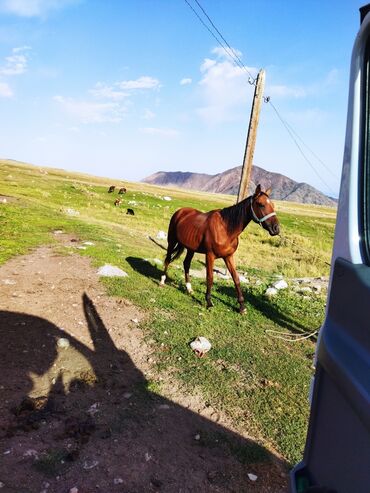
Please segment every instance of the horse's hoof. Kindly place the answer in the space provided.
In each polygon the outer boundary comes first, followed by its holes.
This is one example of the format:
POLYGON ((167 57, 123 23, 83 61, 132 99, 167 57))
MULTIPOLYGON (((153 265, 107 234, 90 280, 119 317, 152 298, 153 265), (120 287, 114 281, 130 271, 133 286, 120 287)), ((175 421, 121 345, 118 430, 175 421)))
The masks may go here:
POLYGON ((213 303, 209 303, 211 304, 207 304, 207 309, 210 309, 214 307, 213 303))
POLYGON ((246 314, 246 308, 240 308, 239 311, 240 314, 242 315, 246 314))
POLYGON ((161 282, 159 283, 159 287, 164 288, 165 286, 165 284, 161 282))

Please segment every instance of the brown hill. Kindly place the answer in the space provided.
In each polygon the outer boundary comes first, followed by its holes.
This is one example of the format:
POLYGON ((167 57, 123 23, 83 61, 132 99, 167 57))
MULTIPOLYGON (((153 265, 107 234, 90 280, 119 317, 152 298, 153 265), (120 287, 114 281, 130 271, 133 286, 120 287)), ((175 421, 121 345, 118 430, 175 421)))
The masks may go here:
MULTIPOLYGON (((174 186, 182 188, 218 193, 237 195, 241 173, 241 165, 221 173, 214 175, 186 172, 158 172, 142 180, 143 182, 162 186, 174 186)), ((336 206, 336 201, 306 183, 299 183, 281 174, 267 171, 259 167, 254 165, 252 169, 251 181, 249 189, 250 193, 255 189, 256 184, 260 183, 264 189, 272 186, 272 193, 271 198, 279 200, 283 200, 329 206, 336 206)))

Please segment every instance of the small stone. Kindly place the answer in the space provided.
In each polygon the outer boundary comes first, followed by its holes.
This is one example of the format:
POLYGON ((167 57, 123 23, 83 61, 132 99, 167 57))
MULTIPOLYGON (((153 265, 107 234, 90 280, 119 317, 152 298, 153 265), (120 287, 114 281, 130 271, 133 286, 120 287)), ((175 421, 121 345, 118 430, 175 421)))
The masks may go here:
POLYGON ((239 278, 240 282, 245 284, 249 284, 249 282, 250 282, 248 278, 243 275, 239 275, 239 278))
POLYGON ((265 295, 265 296, 269 297, 273 297, 273 296, 277 295, 278 291, 277 289, 273 287, 270 287, 266 290, 265 295))
POLYGON ((70 346, 70 343, 68 339, 64 338, 59 338, 57 342, 57 345, 58 347, 66 349, 67 348, 70 346))
POLYGON ((83 467, 85 470, 89 470, 94 468, 100 463, 96 460, 89 461, 87 460, 83 462, 83 467))
POLYGON ((172 199, 172 198, 168 196, 164 196, 163 199, 163 200, 167 201, 171 201, 172 199))
POLYGON ((160 232, 159 230, 156 236, 156 238, 161 240, 165 240, 167 239, 167 235, 164 231, 160 230, 160 232))
POLYGON ((129 275, 118 267, 107 264, 106 264, 98 269, 98 274, 99 276, 108 277, 126 277, 129 275))
POLYGON ((24 452, 23 457, 26 458, 30 457, 33 458, 38 459, 39 455, 37 451, 33 449, 28 449, 28 450, 24 452))
POLYGON ((140 323, 138 322, 140 321, 136 318, 131 319, 132 322, 136 324, 140 323))
POLYGON ((0 481, 0 488, 2 488, 6 485, 4 483, 0 481))
POLYGON ((114 478, 113 483, 116 485, 121 484, 123 483, 123 479, 121 478, 114 478))
POLYGON ((278 290, 280 290, 288 288, 288 286, 287 282, 283 279, 276 281, 272 284, 272 287, 278 290))
POLYGON ((166 404, 163 404, 159 406, 159 409, 163 410, 167 410, 170 409, 170 406, 166 404))
POLYGON ((15 285, 16 283, 17 282, 11 279, 3 279, 2 282, 6 285, 15 285))
POLYGON ((92 242, 90 241, 86 241, 82 243, 85 245, 90 246, 96 245, 92 242))
MULTIPOLYGON (((74 487, 70 489, 69 492, 70 493, 79 493, 79 491, 77 487, 74 487)), ((57 478, 58 480, 58 477, 57 478)))
POLYGON ((128 392, 125 392, 123 395, 124 398, 126 399, 130 399, 132 397, 132 393, 128 392))
POLYGON ((152 457, 147 451, 145 454, 145 461, 148 462, 152 459, 152 457))
POLYGON ((196 434, 194 437, 195 440, 198 441, 199 441, 201 437, 200 434, 196 434))
POLYGON ((307 286, 304 286, 300 288, 297 291, 297 293, 302 294, 310 293, 312 292, 311 288, 307 286))
POLYGON ((248 473, 248 478, 252 481, 254 482, 255 481, 258 479, 258 476, 252 473, 248 473))

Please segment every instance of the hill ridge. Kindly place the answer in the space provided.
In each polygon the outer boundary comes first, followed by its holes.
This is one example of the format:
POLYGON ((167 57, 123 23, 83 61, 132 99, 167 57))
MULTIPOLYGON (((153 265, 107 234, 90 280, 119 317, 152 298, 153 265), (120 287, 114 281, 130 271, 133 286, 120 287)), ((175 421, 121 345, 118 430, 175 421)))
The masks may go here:
MULTIPOLYGON (((143 179, 142 182, 150 184, 165 186, 169 187, 174 186, 186 189, 225 194, 237 195, 240 181, 242 166, 237 166, 214 175, 203 173, 198 173, 178 171, 159 171, 143 179)), ((252 166, 251 182, 249 188, 249 193, 253 193, 256 186, 259 182, 263 188, 272 187, 272 191, 271 198, 281 200, 320 205, 331 206, 336 207, 336 201, 326 195, 307 183, 302 182, 298 182, 282 174, 265 170, 257 165, 252 166)))

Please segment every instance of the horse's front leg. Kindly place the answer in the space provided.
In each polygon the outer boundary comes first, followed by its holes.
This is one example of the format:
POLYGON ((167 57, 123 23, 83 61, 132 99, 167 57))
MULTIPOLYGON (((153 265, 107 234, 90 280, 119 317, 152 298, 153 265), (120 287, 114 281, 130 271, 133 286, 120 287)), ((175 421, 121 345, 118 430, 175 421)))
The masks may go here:
POLYGON ((246 309, 245 310, 244 299, 240 285, 240 281, 239 276, 236 270, 233 255, 224 258, 225 263, 232 277, 234 282, 237 295, 237 299, 240 305, 240 313, 245 313, 246 309))
POLYGON ((213 304, 211 300, 211 291, 213 283, 213 271, 215 256, 211 253, 207 253, 206 256, 206 269, 207 285, 206 298, 207 308, 212 308, 213 304))
POLYGON ((191 284, 189 272, 192 259, 194 255, 194 251, 188 249, 186 256, 183 263, 185 275, 185 279, 186 287, 188 293, 191 294, 193 293, 191 284))

